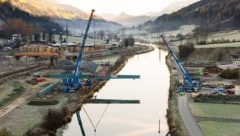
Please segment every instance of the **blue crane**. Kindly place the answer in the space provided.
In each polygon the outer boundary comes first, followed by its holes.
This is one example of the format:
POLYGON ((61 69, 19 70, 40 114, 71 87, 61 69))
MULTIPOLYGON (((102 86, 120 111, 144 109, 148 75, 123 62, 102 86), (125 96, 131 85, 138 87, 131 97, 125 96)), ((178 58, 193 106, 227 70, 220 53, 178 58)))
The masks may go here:
POLYGON ((95 10, 92 10, 92 11, 89 18, 85 32, 83 38, 81 45, 80 51, 78 56, 77 58, 75 70, 73 75, 72 78, 66 79, 68 78, 63 78, 63 82, 64 86, 63 91, 66 92, 73 92, 79 88, 82 84, 83 83, 79 82, 79 70, 82 58, 83 52, 85 45, 86 40, 90 25, 91 22, 93 17, 93 14, 95 10))
POLYGON ((183 66, 180 61, 177 57, 176 55, 170 47, 165 39, 163 35, 160 35, 160 36, 162 39, 164 43, 167 47, 171 55, 174 58, 177 65, 181 71, 183 75, 183 86, 179 86, 179 92, 184 92, 182 91, 189 92, 199 92, 199 91, 201 87, 201 81, 198 79, 192 79, 188 72, 186 70, 183 66))

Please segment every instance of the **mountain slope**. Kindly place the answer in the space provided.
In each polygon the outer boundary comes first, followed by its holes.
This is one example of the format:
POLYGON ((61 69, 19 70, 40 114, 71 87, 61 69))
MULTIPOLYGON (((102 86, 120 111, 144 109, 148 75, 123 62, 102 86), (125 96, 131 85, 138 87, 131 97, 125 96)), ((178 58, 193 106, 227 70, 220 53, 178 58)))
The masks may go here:
MULTIPOLYGON (((93 20, 91 25, 90 26, 89 33, 90 33, 94 31, 104 31, 113 32, 118 30, 122 28, 123 26, 117 23, 103 20, 97 19, 99 20, 93 20)), ((68 29, 71 33, 75 35, 80 35, 84 33, 86 28, 87 22, 87 20, 77 19, 72 19, 67 21, 68 29)), ((62 19, 56 19, 53 21, 59 24, 64 27, 66 26, 66 20, 62 19)))
POLYGON ((132 26, 136 26, 140 24, 142 24, 147 21, 152 19, 153 17, 143 15, 141 16, 135 16, 129 15, 123 12, 118 15, 117 16, 112 14, 108 14, 106 13, 101 15, 102 17, 102 18, 112 21, 122 24, 124 26, 130 27, 132 26))
POLYGON ((52 29, 53 29, 57 30, 54 32, 60 32, 62 28, 57 24, 51 21, 50 18, 46 17, 40 17, 34 16, 22 10, 12 6, 11 4, 6 2, 7 3, 0 3, 0 21, 1 19, 3 24, 3 22, 7 22, 9 20, 16 20, 14 19, 20 20, 37 28, 40 28, 45 29, 49 31, 52 29))
MULTIPOLYGON (((0 19, 4 21, 6 21, 10 19, 22 19, 23 21, 36 27, 40 27, 45 28, 49 31, 55 29, 54 33, 59 34, 62 30, 63 32, 62 28, 66 26, 66 20, 68 20, 69 24, 69 30, 73 33, 79 33, 84 31, 81 29, 85 29, 86 23, 89 17, 89 13, 85 13, 78 9, 71 6, 65 5, 61 5, 55 2, 55 0, 12 0, 3 2, 2 0, 0 2, 0 19)), ((119 24, 107 21, 104 20, 94 15, 94 19, 96 23, 96 29, 94 30, 113 30, 123 27, 119 24)))
POLYGON ((114 22, 115 21, 122 24, 122 25, 127 26, 133 26, 138 25, 147 21, 151 19, 151 17, 142 15, 143 16, 132 16, 125 13, 121 13, 120 15, 114 18, 114 22))
POLYGON ((206 0, 202 0, 200 1, 195 3, 178 11, 168 15, 166 14, 159 17, 154 21, 150 21, 144 24, 143 26, 152 32, 157 32, 167 30, 172 30, 177 28, 182 25, 190 24, 194 24, 201 27, 199 28, 202 29, 207 29, 210 31, 216 31, 228 29, 240 28, 240 1, 238 0, 210 0, 212 1, 206 0))
POLYGON ((13 6, 26 12, 32 15, 37 16, 44 16, 62 18, 66 19, 79 18, 86 18, 89 16, 86 13, 76 8, 69 6, 62 5, 58 4, 55 0, 11 0, 10 2, 13 6))
POLYGON ((170 14, 179 10, 192 4, 198 2, 196 1, 201 1, 199 0, 180 0, 182 1, 178 0, 173 1, 169 6, 168 6, 164 8, 161 12, 162 13, 166 14, 170 14))

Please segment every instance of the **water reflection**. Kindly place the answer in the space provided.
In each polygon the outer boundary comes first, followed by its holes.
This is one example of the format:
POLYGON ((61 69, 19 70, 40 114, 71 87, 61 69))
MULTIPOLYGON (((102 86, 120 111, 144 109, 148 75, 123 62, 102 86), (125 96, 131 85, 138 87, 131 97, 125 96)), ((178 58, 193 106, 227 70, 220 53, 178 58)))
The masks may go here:
MULTIPOLYGON (((142 102, 139 104, 113 104, 109 106, 101 121, 96 129, 96 132, 94 132, 94 128, 91 124, 87 116, 88 113, 94 125, 96 125, 103 113, 107 105, 101 104, 85 104, 84 107, 87 111, 87 115, 82 109, 81 115, 85 131, 87 136, 156 136, 164 136, 168 131, 168 127, 166 119, 166 112, 168 100, 169 78, 170 74, 165 63, 165 59, 164 59, 167 54, 167 52, 160 50, 160 57, 159 54, 159 49, 155 48, 153 52, 148 53, 134 56, 135 57, 130 58, 128 62, 125 67, 121 70, 119 74, 137 74, 141 75, 140 79, 133 80, 119 79, 115 79, 108 81, 106 85, 96 94, 97 98, 112 99, 138 99, 142 102), (159 124, 159 120, 161 120, 161 134, 158 133, 159 124)), ((74 114, 72 121, 64 132, 63 136, 73 136, 82 135, 75 115, 74 114)))

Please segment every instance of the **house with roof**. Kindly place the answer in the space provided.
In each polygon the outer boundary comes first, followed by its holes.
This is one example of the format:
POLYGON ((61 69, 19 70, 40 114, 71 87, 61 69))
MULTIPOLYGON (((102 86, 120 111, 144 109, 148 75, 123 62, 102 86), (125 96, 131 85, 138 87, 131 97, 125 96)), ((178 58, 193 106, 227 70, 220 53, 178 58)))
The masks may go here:
POLYGON ((236 65, 240 66, 240 55, 238 54, 234 54, 236 55, 231 55, 231 57, 233 64, 237 64, 236 65))
POLYGON ((233 81, 232 84, 233 84, 235 88, 234 87, 235 95, 240 95, 240 80, 235 80, 237 81, 233 81))

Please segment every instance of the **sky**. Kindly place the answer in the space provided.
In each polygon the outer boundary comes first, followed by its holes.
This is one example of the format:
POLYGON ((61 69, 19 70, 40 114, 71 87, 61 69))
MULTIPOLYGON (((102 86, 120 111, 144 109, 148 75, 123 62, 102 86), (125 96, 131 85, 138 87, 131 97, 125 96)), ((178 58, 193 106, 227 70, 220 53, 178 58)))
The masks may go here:
POLYGON ((139 15, 150 12, 159 12, 166 7, 176 1, 180 2, 185 1, 190 1, 188 0, 55 0, 57 1, 64 4, 68 4, 77 7, 82 10, 88 13, 89 12, 91 12, 91 9, 95 9, 97 14, 109 13, 117 15, 123 12, 127 13, 131 15, 139 15))

